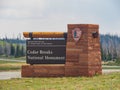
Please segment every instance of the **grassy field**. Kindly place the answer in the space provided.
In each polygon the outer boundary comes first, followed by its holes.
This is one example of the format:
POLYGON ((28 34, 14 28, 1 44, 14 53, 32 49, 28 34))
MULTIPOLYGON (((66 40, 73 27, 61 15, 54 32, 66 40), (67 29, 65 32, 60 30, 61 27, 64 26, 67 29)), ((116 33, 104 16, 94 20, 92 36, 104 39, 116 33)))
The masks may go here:
POLYGON ((102 69, 120 69, 120 66, 102 66, 102 69))
POLYGON ((120 90, 120 73, 114 73, 107 75, 103 75, 91 77, 71 77, 55 78, 26 78, 18 79, 4 80, 0 80, 0 90, 120 90))
POLYGON ((22 62, 7 61, 1 61, 0 59, 0 71, 7 71, 16 70, 20 70, 21 69, 21 65, 26 64, 22 62))
POLYGON ((2 59, 6 59, 19 60, 26 60, 26 59, 25 55, 24 57, 15 58, 14 56, 10 56, 6 57, 5 55, 0 55, 1 60, 2 59))
MULTIPOLYGON (((111 74, 103 75, 91 77, 71 77, 55 78, 24 78, 18 79, 4 80, 0 80, 0 90, 120 90, 120 73, 113 73, 111 74)), ((26 64, 21 62, 5 61, 0 61, 0 71, 19 70, 21 69, 21 65, 26 64)), ((114 67, 104 66, 101 68, 106 69, 120 69, 120 67, 116 66, 114 67)))
MULTIPOLYGON (((4 61, 0 60, 0 71, 5 71, 16 70, 20 70, 21 69, 21 65, 25 64, 25 62, 21 62, 9 61, 4 61)), ((103 64, 102 69, 120 69, 120 66, 108 66, 104 65, 103 64)))

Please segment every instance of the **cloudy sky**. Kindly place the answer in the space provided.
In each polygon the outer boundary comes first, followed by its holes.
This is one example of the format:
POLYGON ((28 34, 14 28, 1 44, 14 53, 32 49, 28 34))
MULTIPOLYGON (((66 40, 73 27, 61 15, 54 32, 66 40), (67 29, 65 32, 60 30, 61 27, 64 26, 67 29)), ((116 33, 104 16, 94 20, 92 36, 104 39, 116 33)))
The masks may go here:
POLYGON ((99 24, 100 26, 100 33, 107 33, 116 34, 116 33, 120 35, 120 0, 0 0, 0 37, 2 37, 6 35, 9 37, 12 37, 18 35, 18 33, 21 33, 25 31, 31 32, 36 31, 42 32, 45 31, 45 32, 50 31, 63 32, 67 32, 67 24, 99 24))

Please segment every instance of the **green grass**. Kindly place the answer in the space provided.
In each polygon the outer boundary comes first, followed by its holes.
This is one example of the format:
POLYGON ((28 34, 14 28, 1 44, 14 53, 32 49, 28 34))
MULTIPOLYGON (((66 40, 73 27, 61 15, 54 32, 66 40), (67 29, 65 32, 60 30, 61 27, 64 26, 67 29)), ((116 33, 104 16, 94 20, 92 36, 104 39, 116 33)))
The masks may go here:
POLYGON ((21 68, 21 66, 9 66, 3 67, 5 66, 0 66, 0 71, 7 71, 16 70, 20 70, 21 68))
POLYGON ((26 63, 19 62, 7 61, 0 61, 0 71, 7 71, 16 70, 20 70, 21 69, 21 65, 22 65, 26 63))
POLYGON ((102 66, 102 69, 120 69, 120 66, 102 66))
MULTIPOLYGON (((20 70, 21 69, 21 65, 25 64, 25 61, 24 63, 22 62, 8 61, 4 61, 0 60, 0 71, 4 71, 15 70, 20 70)), ((116 67, 112 66, 114 67, 110 66, 106 66, 104 65, 103 64, 102 69, 120 69, 120 66, 114 66, 116 67)), ((12 60, 13 60, 13 59, 12 58, 12 60)))
POLYGON ((19 60, 26 60, 26 59, 25 55, 24 57, 20 57, 16 58, 14 56, 10 56, 6 57, 5 55, 0 55, 1 60, 2 59, 6 59, 19 60))
POLYGON ((0 60, 0 65, 3 64, 15 64, 13 63, 17 64, 21 64, 26 62, 20 62, 12 61, 8 61, 0 60))
POLYGON ((4 43, 1 39, 0 41, 0 45, 2 45, 4 43))
MULTIPOLYGON (((65 77, 59 78, 61 77, 57 78, 26 78, 18 79, 4 80, 0 80, 0 90, 120 90, 120 73, 113 73, 111 74, 103 75, 91 77, 65 77)), ((25 64, 25 63, 9 61, 0 61, 0 71, 18 70, 20 70, 21 69, 21 65, 25 64)), ((104 70, 106 67, 107 69, 111 69, 111 67, 107 67, 103 66, 104 70)), ((113 67, 112 68, 116 69, 119 67, 113 67)))
POLYGON ((91 77, 70 77, 54 78, 27 78, 17 79, 5 80, 1 80, 0 83, 0 90, 120 90, 120 73, 114 73, 107 75, 103 75, 91 77))
POLYGON ((3 64, 13 63, 17 63, 16 62, 12 61, 4 61, 0 60, 0 65, 3 64))
POLYGON ((116 61, 109 61, 101 63, 104 65, 115 66, 120 66, 120 64, 115 62, 116 61))

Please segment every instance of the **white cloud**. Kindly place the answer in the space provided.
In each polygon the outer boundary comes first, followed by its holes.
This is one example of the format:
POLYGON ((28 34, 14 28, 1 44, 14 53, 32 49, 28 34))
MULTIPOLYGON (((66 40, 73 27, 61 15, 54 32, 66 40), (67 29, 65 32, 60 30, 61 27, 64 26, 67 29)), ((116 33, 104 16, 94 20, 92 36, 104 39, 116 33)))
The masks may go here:
POLYGON ((0 33, 7 33, 11 35, 13 34, 11 33, 21 33, 25 31, 67 31, 67 24, 71 23, 75 24, 76 23, 80 24, 80 23, 84 24, 88 23, 99 24, 101 29, 100 32, 102 33, 109 32, 113 33, 114 31, 117 32, 113 29, 119 30, 117 29, 120 29, 120 19, 118 9, 115 3, 112 2, 115 0, 0 0, 0 30, 5 31, 0 33))
POLYGON ((0 12, 0 17, 2 17, 3 19, 3 17, 8 19, 11 18, 25 18, 23 19, 27 18, 40 17, 41 17, 44 9, 45 9, 45 0, 2 0, 1 2, 0 0, 1 5, 0 12))
POLYGON ((12 19, 17 18, 22 18, 20 17, 24 18, 31 17, 32 13, 31 15, 31 12, 23 10, 13 9, 4 9, 0 10, 0 16, 3 18, 14 18, 12 19))
POLYGON ((31 7, 30 8, 36 7, 43 8, 45 4, 45 1, 47 0, 0 0, 2 8, 3 7, 11 7, 18 8, 22 8, 27 7, 25 8, 29 7, 27 8, 31 7))

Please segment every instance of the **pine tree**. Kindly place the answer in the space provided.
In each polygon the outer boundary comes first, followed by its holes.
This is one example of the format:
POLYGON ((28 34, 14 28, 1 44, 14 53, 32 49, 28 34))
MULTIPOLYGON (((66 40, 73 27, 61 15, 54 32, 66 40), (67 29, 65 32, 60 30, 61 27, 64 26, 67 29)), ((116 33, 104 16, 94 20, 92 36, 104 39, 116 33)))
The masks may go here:
POLYGON ((15 55, 15 48, 12 43, 10 43, 10 47, 11 51, 10 49, 10 55, 13 56, 15 55))
POLYGON ((1 44, 0 47, 0 55, 3 55, 3 48, 1 44))
POLYGON ((21 54, 20 56, 25 56, 24 50, 24 46, 22 44, 21 51, 20 55, 21 54))
POLYGON ((4 43, 4 53, 6 57, 8 57, 7 52, 7 46, 5 40, 4 43))
POLYGON ((21 45, 17 44, 16 49, 15 57, 18 58, 16 57, 20 57, 20 46, 21 45))
POLYGON ((109 49, 108 51, 107 59, 108 61, 112 60, 112 56, 110 52, 109 53, 109 49))

